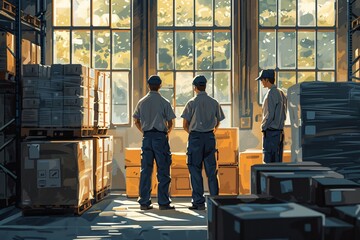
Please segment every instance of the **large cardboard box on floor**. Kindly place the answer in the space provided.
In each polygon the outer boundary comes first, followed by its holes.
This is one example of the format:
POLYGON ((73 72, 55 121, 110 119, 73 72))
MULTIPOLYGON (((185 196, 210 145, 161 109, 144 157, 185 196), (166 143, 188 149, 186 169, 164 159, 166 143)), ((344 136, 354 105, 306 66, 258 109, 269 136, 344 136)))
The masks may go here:
MULTIPOLYGON (((127 197, 137 197, 139 196, 140 176, 141 167, 140 166, 132 167, 127 167, 125 168, 126 172, 126 193, 127 197)), ((151 186, 152 190, 151 192, 151 196, 157 196, 157 191, 158 183, 156 173, 157 172, 156 165, 154 164, 151 182, 151 186)))
POLYGON ((239 171, 237 166, 219 166, 218 169, 219 190, 219 195, 238 195, 239 191, 239 171))
POLYGON ((189 170, 186 168, 172 168, 171 171, 171 177, 170 192, 170 196, 175 197, 190 197, 192 194, 191 186, 190 181, 190 177, 189 170))
POLYGON ((58 205, 78 207, 93 199, 93 140, 84 140, 82 141, 36 141, 22 142, 21 147, 21 151, 22 155, 21 160, 21 205, 25 208, 29 207, 58 205))
POLYGON ((215 133, 217 145, 218 152, 218 165, 237 165, 238 163, 239 141, 239 132, 238 128, 219 128, 215 133))
POLYGON ((126 148, 125 151, 125 167, 137 166, 141 166, 141 148, 126 148))
POLYGON ((240 162, 239 160, 239 165, 240 185, 240 194, 249 194, 250 192, 251 170, 251 166, 257 164, 262 164, 263 162, 262 151, 260 150, 248 150, 244 152, 240 152, 239 156, 240 162))

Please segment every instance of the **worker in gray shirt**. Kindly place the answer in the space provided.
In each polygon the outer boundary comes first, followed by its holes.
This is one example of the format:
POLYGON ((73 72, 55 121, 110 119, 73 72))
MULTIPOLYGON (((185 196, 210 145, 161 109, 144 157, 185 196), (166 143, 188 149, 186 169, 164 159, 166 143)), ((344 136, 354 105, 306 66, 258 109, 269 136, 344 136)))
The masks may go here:
POLYGON ((262 70, 256 80, 261 80, 263 87, 269 89, 265 96, 262 108, 262 117, 261 130, 263 134, 263 160, 265 163, 276 162, 282 162, 283 150, 284 134, 283 129, 286 118, 287 108, 287 99, 283 91, 277 88, 278 87, 274 84, 275 80, 275 74, 274 70, 262 70))
POLYGON ((203 182, 202 173, 202 164, 204 163, 206 174, 208 178, 208 183, 211 196, 212 195, 218 195, 219 191, 217 172, 216 150, 216 141, 214 133, 218 127, 220 123, 225 117, 222 109, 218 102, 205 92, 207 80, 204 76, 198 75, 193 79, 194 90, 197 95, 188 101, 181 116, 183 119, 183 127, 189 134, 187 152, 187 163, 190 174, 192 190, 192 206, 188 209, 195 210, 205 210, 205 203, 203 182))
POLYGON ((176 117, 170 103, 158 92, 162 82, 159 76, 152 75, 147 81, 149 90, 147 95, 142 98, 138 103, 133 114, 134 122, 139 131, 143 133, 142 146, 142 154, 140 180, 139 193, 138 201, 140 205, 140 210, 148 210, 153 208, 151 201, 151 178, 153 170, 154 157, 155 159, 157 167, 158 191, 158 202, 160 210, 165 210, 174 209, 174 207, 170 205, 171 201, 169 195, 169 187, 171 179, 170 174, 170 167, 172 162, 170 148, 168 140, 168 135, 173 127, 173 122, 176 117))

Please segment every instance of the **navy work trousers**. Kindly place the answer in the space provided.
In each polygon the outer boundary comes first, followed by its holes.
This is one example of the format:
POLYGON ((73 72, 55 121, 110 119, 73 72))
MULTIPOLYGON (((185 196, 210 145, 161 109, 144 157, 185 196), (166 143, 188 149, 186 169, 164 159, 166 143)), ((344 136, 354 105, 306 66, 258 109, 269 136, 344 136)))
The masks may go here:
POLYGON ((282 130, 267 130, 263 132, 263 160, 265 163, 278 162, 282 162, 283 152, 283 146, 284 134, 282 130))

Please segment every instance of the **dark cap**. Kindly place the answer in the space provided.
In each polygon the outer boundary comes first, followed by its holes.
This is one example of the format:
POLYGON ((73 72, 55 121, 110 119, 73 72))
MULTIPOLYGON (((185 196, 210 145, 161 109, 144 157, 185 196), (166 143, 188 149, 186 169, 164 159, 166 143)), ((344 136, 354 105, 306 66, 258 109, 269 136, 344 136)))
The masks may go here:
POLYGON ((259 80, 267 78, 272 79, 276 78, 275 77, 275 73, 274 70, 270 69, 266 70, 262 70, 259 75, 255 80, 259 80))
POLYGON ((159 76, 155 75, 152 75, 148 78, 147 83, 150 85, 159 85, 163 82, 162 81, 159 76))
POLYGON ((196 86, 206 86, 207 81, 205 77, 206 76, 201 75, 197 75, 193 80, 192 84, 196 86))

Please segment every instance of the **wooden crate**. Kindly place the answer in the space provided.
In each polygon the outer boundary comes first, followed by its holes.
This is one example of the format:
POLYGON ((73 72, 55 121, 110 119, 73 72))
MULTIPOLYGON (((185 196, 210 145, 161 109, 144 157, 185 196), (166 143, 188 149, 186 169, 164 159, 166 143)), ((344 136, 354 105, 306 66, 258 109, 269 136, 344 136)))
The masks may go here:
POLYGON ((219 166, 218 170, 219 186, 219 195, 238 195, 239 193, 239 170, 237 166, 219 166))
POLYGON ((171 171, 171 177, 170 196, 175 197, 190 197, 192 194, 189 171, 187 168, 172 168, 171 171))
POLYGON ((125 151, 125 167, 133 167, 135 166, 140 167, 141 165, 141 148, 126 148, 125 151))
POLYGON ((221 165, 236 165, 238 164, 238 160, 239 138, 239 132, 238 128, 219 128, 215 133, 217 144, 217 148, 219 152, 218 157, 218 164, 221 165))
MULTIPOLYGON (((140 166, 133 167, 132 165, 131 167, 126 167, 126 193, 127 197, 137 197, 139 196, 140 176, 140 170, 141 170, 140 166)), ((152 186, 151 196, 157 196, 157 188, 158 184, 157 180, 156 173, 157 170, 155 165, 154 165, 152 177, 152 182, 151 186, 152 186)))

